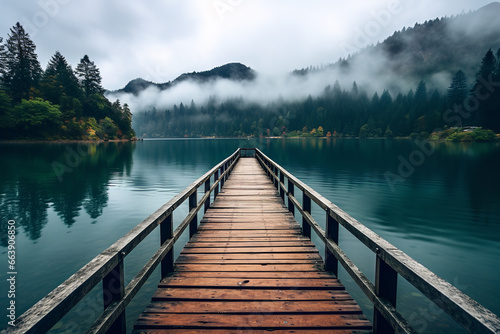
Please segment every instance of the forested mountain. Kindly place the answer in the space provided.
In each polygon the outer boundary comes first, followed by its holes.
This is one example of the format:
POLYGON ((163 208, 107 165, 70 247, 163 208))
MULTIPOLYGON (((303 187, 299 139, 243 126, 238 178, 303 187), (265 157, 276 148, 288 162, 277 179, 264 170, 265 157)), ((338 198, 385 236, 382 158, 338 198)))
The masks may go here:
POLYGON ((55 52, 44 72, 39 62, 35 45, 21 25, 17 23, 10 31, 5 42, 0 36, 0 139, 39 139, 43 140, 66 139, 121 139, 132 138, 135 134, 131 126, 132 114, 127 104, 121 105, 120 100, 112 103, 103 95, 105 90, 101 85, 100 71, 86 54, 81 60, 74 71, 61 53, 55 52))
MULTIPOLYGON (((215 95, 206 101, 197 102, 194 95, 192 102, 180 101, 171 106, 151 106, 136 110, 134 126, 138 134, 145 137, 212 136, 298 136, 320 136, 327 135, 349 137, 413 136, 428 137, 437 129, 467 126, 480 126, 500 133, 500 3, 494 3, 475 12, 454 17, 431 20, 397 32, 380 44, 368 48, 328 66, 307 68, 293 72, 290 80, 314 82, 314 78, 328 78, 323 90, 302 99, 289 100, 277 97, 267 102, 253 101, 243 94, 229 98, 221 98, 215 95), (353 78, 347 85, 344 78, 353 78)), ((170 87, 162 87, 164 92, 168 92, 170 87)), ((491 139, 492 132, 486 136, 491 139)))
MULTIPOLYGON (((293 72, 303 75, 316 71, 331 69, 340 69, 345 76, 352 71, 356 75, 360 68, 364 70, 374 70, 371 75, 386 77, 386 76, 403 78, 407 81, 418 83, 422 79, 428 81, 438 74, 452 74, 461 69, 468 78, 474 78, 478 69, 478 61, 484 54, 487 49, 500 47, 500 2, 494 2, 474 12, 445 18, 438 18, 415 24, 414 27, 405 28, 396 32, 381 43, 366 48, 353 54, 359 41, 355 40, 350 44, 346 44, 342 46, 345 52, 352 52, 349 56, 334 63, 320 68, 312 66, 293 72)), ((384 87, 388 89, 393 87, 384 87)))
POLYGON ((130 93, 136 95, 148 88, 155 87, 161 90, 169 89, 182 82, 190 80, 199 84, 208 82, 209 80, 225 79, 236 81, 251 81, 255 79, 256 75, 255 71, 245 65, 238 63, 230 63, 225 65, 218 67, 208 71, 187 73, 181 75, 171 82, 157 84, 157 83, 150 82, 140 78, 131 81, 122 89, 118 90, 112 93, 130 93))

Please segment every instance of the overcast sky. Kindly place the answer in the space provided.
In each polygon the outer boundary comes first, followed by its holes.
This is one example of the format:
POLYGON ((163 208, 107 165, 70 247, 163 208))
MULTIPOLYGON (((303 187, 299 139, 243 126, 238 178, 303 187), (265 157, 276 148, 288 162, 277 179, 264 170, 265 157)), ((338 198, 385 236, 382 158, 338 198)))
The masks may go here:
POLYGON ((37 53, 43 69, 56 50, 60 51, 74 68, 84 54, 88 54, 101 71, 104 88, 112 90, 121 88, 130 80, 139 77, 156 82, 166 82, 185 72, 202 71, 231 62, 240 62, 260 72, 270 74, 288 72, 294 69, 331 63, 369 44, 382 41, 397 30, 438 17, 448 16, 479 9, 493 0, 359 0, 355 1, 321 0, 160 0, 0 0, 0 36, 6 38, 10 28, 18 21, 23 25, 37 46, 37 53))

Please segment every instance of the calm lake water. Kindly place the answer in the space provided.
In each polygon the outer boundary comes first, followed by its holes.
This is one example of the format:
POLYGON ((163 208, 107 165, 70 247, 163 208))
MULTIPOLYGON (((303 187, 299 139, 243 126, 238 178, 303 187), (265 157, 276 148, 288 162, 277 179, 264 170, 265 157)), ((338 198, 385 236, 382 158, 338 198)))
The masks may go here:
MULTIPOLYGON (((239 147, 259 147, 264 153, 371 229, 495 313, 500 316, 500 144, 436 144, 431 151, 423 150, 414 141, 307 139, 224 140, 220 139, 183 140, 147 140, 135 143, 70 144, 0 144, 0 210, 2 219, 0 237, 1 271, 8 272, 7 255, 7 231, 9 218, 16 221, 16 311, 18 316, 184 188, 239 147)), ((461 332, 447 317, 416 290, 399 277, 398 307, 420 333, 457 333, 461 332)), ((53 333, 83 333, 102 309, 101 292, 99 285, 69 314, 54 327, 53 333)), ((370 279, 374 278, 375 255, 341 229, 340 245, 370 279)), ((130 280, 158 247, 160 234, 156 231, 125 260, 126 278, 130 280)), ((126 311, 130 330, 135 319, 149 301, 159 279, 158 270, 126 311)), ((338 275, 371 320, 371 305, 344 271, 338 275)), ((9 286, 3 278, 0 282, 0 309, 7 310, 9 286)), ((184 205, 174 213, 174 222, 178 225, 188 210, 184 205)), ((324 223, 324 212, 313 205, 313 215, 320 223, 324 223)), ((7 327, 7 318, 2 315, 2 328, 7 327)))

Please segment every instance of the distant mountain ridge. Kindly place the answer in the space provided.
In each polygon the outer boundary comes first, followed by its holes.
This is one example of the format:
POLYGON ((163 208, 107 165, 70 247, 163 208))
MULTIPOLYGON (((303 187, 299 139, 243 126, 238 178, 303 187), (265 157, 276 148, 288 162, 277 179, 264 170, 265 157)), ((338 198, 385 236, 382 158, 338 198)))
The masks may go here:
POLYGON ((495 52, 500 46, 500 2, 494 2, 473 12, 450 17, 438 18, 421 23, 417 23, 412 27, 404 28, 376 45, 367 47, 332 64, 320 67, 311 66, 293 71, 295 75, 303 75, 328 69, 338 69, 345 73, 355 69, 364 63, 371 63, 376 60, 384 60, 375 68, 379 71, 372 75, 391 75, 405 78, 414 82, 427 79, 443 71, 453 74, 460 69, 464 71, 469 79, 474 79, 478 62, 490 48, 495 52))
POLYGON ((151 87, 155 87, 161 90, 164 90, 172 87, 182 82, 190 80, 200 83, 204 83, 216 79, 226 79, 236 81, 250 81, 254 80, 256 76, 256 72, 252 69, 240 63, 230 63, 217 67, 207 71, 186 73, 182 74, 174 80, 166 83, 155 83, 139 78, 132 80, 123 88, 112 93, 128 93, 136 95, 145 90, 151 87))
MULTIPOLYGON (((298 70, 294 70, 292 74, 305 76, 309 74, 330 69, 337 69, 342 74, 356 73, 357 69, 364 67, 370 70, 368 77, 376 77, 401 78, 416 85, 420 80, 427 80, 436 75, 444 73, 451 77, 457 70, 463 70, 469 80, 473 80, 476 74, 478 62, 490 48, 495 52, 500 48, 500 2, 494 2, 473 12, 417 23, 413 27, 405 28, 396 32, 377 45, 366 47, 358 52, 329 65, 318 67, 312 66, 298 70)), ((171 82, 161 83, 155 83, 139 78, 131 81, 123 88, 111 93, 130 93, 136 95, 150 87, 155 87, 161 90, 166 90, 184 81, 191 80, 198 83, 202 83, 221 78, 236 81, 253 81, 256 77, 256 71, 240 63, 229 63, 208 71, 187 73, 181 75, 171 82)), ((398 82, 388 82, 387 89, 398 90, 398 82)))

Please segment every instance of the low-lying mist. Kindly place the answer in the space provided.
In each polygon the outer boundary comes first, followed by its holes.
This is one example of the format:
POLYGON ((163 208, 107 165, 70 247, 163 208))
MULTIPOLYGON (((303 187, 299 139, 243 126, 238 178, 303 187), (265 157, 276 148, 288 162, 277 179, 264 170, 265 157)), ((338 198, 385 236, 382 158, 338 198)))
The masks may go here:
MULTIPOLYGON (((247 103, 256 103, 264 106, 278 100, 290 102, 302 101, 309 96, 315 97, 321 95, 327 86, 333 86, 337 81, 343 89, 350 90, 354 82, 370 95, 387 90, 394 94, 401 92, 405 93, 411 89, 415 89, 418 84, 418 80, 406 80, 401 77, 395 77, 391 70, 387 68, 387 60, 382 58, 378 59, 361 57, 352 58, 348 71, 347 69, 329 67, 309 70, 304 74, 284 73, 280 75, 269 75, 265 73, 258 73, 255 79, 251 81, 237 81, 226 79, 214 79, 202 83, 190 80, 180 82, 165 90, 161 90, 154 86, 150 87, 136 95, 128 93, 111 93, 107 96, 112 100, 118 99, 123 103, 127 103, 134 113, 153 109, 169 109, 173 106, 182 103, 187 106, 193 101, 199 106, 205 105, 210 99, 220 103, 230 99, 241 99, 247 103)), ((448 72, 433 76, 432 82, 427 82, 429 87, 447 88, 451 76, 448 72)))

